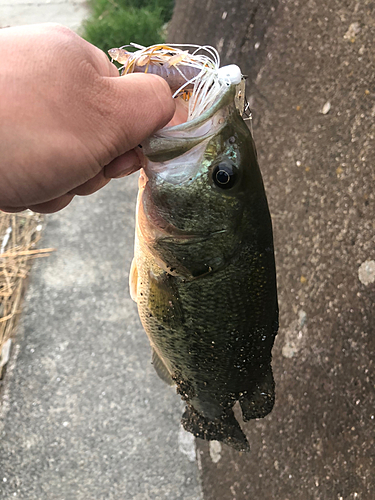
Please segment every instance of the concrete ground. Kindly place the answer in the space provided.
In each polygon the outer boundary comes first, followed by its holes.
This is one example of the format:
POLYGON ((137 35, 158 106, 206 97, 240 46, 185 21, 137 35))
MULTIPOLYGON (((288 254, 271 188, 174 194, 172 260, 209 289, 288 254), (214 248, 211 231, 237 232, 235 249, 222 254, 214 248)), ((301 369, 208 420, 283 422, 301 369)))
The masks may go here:
POLYGON ((42 245, 58 249, 50 258, 37 260, 33 267, 16 342, 16 352, 8 369, 2 395, 2 411, 0 415, 0 498, 9 500, 14 497, 29 500, 134 500, 201 500, 194 437, 180 428, 182 404, 175 391, 158 379, 150 362, 150 350, 147 338, 139 322, 136 306, 129 297, 128 276, 133 250, 134 214, 137 178, 115 181, 98 193, 87 198, 78 198, 62 212, 48 217, 42 245))
POLYGON ((0 27, 16 26, 44 22, 58 22, 76 31, 78 30, 83 19, 87 16, 88 10, 85 0, 0 0, 0 27))
MULTIPOLYGON (((41 245, 58 249, 50 258, 37 260, 33 266, 12 358, 0 388, 0 499, 5 500, 16 498, 32 500, 201 500, 202 495, 198 477, 194 438, 179 426, 183 406, 175 391, 159 380, 153 369, 148 341, 139 321, 136 306, 129 297, 128 274, 132 258, 137 181, 136 176, 113 182, 100 192, 87 198, 78 198, 60 213, 47 217, 47 225, 41 245)), ((87 11, 83 1, 0 0, 0 27, 51 21, 62 23, 77 31, 87 11)))

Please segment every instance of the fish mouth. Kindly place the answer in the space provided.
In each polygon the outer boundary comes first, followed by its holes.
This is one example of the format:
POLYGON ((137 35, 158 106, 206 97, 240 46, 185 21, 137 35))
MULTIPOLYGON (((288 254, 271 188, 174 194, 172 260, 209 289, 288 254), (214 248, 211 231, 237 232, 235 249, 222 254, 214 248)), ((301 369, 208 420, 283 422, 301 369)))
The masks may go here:
POLYGON ((234 101, 236 93, 236 87, 232 85, 223 88, 221 93, 212 107, 193 120, 184 122, 173 126, 167 126, 157 132, 142 143, 142 151, 149 160, 157 163, 171 160, 189 151, 196 146, 216 135, 225 127, 227 119, 232 109, 236 109, 234 101))

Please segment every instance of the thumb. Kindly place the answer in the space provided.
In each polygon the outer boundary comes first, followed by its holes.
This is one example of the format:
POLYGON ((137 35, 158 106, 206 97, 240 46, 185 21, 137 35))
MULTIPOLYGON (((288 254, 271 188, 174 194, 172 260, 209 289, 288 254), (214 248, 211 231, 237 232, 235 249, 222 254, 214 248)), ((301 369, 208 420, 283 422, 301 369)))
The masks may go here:
POLYGON ((119 155, 139 145, 142 141, 167 124, 173 117, 175 110, 175 102, 168 84, 161 77, 151 74, 134 73, 121 77, 113 77, 109 79, 113 94, 112 105, 112 131, 116 144, 112 144, 119 155))

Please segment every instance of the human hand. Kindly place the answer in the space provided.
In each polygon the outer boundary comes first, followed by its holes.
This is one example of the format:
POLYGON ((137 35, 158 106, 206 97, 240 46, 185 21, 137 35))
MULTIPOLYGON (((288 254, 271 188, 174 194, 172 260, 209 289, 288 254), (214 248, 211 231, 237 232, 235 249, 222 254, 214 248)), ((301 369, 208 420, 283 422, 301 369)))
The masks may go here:
POLYGON ((124 176, 140 168, 142 161, 134 148, 147 137, 165 125, 172 118, 175 108, 170 89, 165 81, 155 75, 133 74, 118 78, 118 71, 102 51, 90 44, 68 29, 60 25, 47 24, 3 29, 0 32, 0 210, 15 212, 29 208, 37 212, 48 213, 57 211, 68 205, 74 196, 91 194, 107 184, 111 178, 124 176))

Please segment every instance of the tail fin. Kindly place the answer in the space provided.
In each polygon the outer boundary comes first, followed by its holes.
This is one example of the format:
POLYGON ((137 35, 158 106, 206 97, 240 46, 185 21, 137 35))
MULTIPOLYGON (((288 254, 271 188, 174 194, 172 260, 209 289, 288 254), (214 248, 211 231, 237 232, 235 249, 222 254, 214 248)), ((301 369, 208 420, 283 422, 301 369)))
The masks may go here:
POLYGON ((239 451, 249 452, 250 448, 249 444, 234 415, 232 409, 226 411, 220 418, 216 418, 213 420, 208 420, 197 412, 192 406, 188 405, 182 417, 181 423, 186 430, 195 436, 207 440, 215 440, 220 441, 230 446, 239 451))

